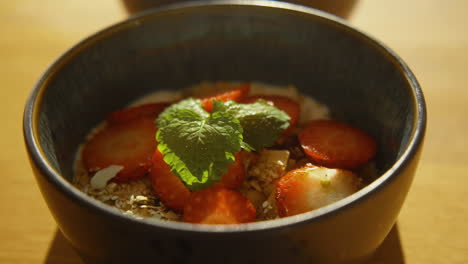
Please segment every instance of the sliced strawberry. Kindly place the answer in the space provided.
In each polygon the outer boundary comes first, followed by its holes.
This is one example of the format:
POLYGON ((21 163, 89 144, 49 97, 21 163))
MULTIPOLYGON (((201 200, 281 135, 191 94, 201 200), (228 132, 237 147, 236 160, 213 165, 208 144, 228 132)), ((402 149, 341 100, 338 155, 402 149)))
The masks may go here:
POLYGON ((157 149, 154 154, 152 159, 153 163, 151 170, 151 176, 152 184, 161 201, 168 207, 176 211, 181 212, 186 204, 190 196, 190 191, 182 182, 177 176, 172 173, 170 167, 163 159, 162 153, 157 149))
MULTIPOLYGON (((162 154, 157 149, 153 156, 153 165, 151 169, 151 177, 153 186, 161 201, 167 206, 177 211, 182 212, 190 194, 189 190, 182 182, 179 178, 172 173, 169 165, 164 162, 162 154)), ((229 166, 227 173, 222 176, 221 182, 214 183, 216 186, 234 189, 240 186, 244 180, 245 174, 244 165, 240 156, 239 152, 236 156, 235 162, 229 166)))
POLYGON ((150 117, 154 119, 167 107, 172 104, 164 102, 165 103, 158 103, 146 104, 128 108, 120 110, 115 111, 109 114, 106 119, 108 123, 113 124, 120 123, 124 123, 134 119, 145 117, 150 117))
POLYGON ((206 111, 211 112, 213 107, 213 100, 223 101, 225 102, 229 100, 234 100, 232 101, 240 102, 243 98, 247 96, 250 91, 250 85, 249 83, 245 83, 234 89, 223 93, 214 95, 206 98, 203 98, 201 101, 202 106, 204 107, 206 111))
POLYGON ((154 138, 157 129, 152 118, 139 118, 122 123, 110 125, 105 127, 94 135, 85 145, 83 149, 82 157, 84 165, 90 172, 94 172, 112 165, 121 165, 125 168, 120 171, 113 180, 117 182, 124 182, 136 179, 146 174, 151 165, 151 156, 155 149, 157 144, 154 138))
POLYGON ((301 145, 305 152, 314 163, 329 167, 349 169, 357 168, 370 160, 376 153, 376 143, 374 139, 363 131, 349 125, 337 121, 327 120, 319 120, 310 122, 301 132, 298 137, 301 145))
POLYGON ((356 175, 349 171, 338 169, 331 169, 323 167, 318 167, 310 165, 302 168, 290 171, 279 180, 276 186, 275 196, 278 213, 280 217, 290 216, 310 211, 332 203, 344 198, 359 190, 360 180, 356 175))
POLYGON ((228 172, 222 176, 222 178, 221 182, 214 184, 217 186, 223 187, 231 189, 235 189, 241 186, 245 177, 245 170, 241 152, 239 152, 235 154, 235 160, 228 168, 228 172))
POLYGON ((290 116, 290 126, 282 134, 289 134, 293 130, 297 123, 299 119, 300 111, 300 107, 298 103, 291 99, 283 96, 267 95, 260 95, 258 96, 250 96, 246 98, 241 101, 243 103, 253 103, 261 99, 262 99, 270 103, 290 116))
POLYGON ((192 193, 188 202, 184 209, 184 213, 183 217, 185 222, 208 224, 235 224, 255 221, 256 212, 254 207, 249 200, 236 191, 220 187, 211 187, 206 189, 192 193))

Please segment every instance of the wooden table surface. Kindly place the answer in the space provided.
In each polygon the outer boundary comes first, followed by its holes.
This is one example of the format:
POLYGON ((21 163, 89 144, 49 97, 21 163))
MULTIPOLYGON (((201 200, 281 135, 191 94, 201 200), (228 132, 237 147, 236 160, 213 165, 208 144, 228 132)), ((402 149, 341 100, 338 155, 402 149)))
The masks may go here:
MULTIPOLYGON (((373 263, 452 263, 457 264, 468 263, 468 204, 465 200, 468 196, 468 140, 466 136, 468 129, 468 91, 466 83, 468 79, 468 17, 465 13, 468 8, 468 0, 441 1, 437 0, 361 0, 350 20, 351 24, 381 40, 397 52, 409 64, 422 85, 428 108, 428 127, 424 151, 414 183, 399 218, 398 223, 378 252, 373 263)), ((127 16, 119 0, 22 0, 8 1, 0 1, 0 72, 3 85, 0 89, 0 111, 3 115, 0 133, 0 168, 3 172, 0 185, 0 263, 82 263, 59 232, 38 190, 27 159, 22 136, 22 114, 25 101, 34 84, 52 61, 73 44, 90 34, 127 16)))

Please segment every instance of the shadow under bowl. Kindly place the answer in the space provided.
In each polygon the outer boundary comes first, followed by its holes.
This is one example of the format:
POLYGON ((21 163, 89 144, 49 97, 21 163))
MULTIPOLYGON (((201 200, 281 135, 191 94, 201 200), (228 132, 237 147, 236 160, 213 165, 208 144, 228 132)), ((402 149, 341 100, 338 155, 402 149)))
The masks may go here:
POLYGON ((380 244, 393 226, 411 184, 425 132, 426 118, 424 98, 416 79, 403 61, 385 46, 336 18, 310 8, 272 1, 238 1, 202 2, 165 7, 147 12, 101 31, 74 46, 52 65, 37 84, 26 105, 24 116, 24 136, 31 163, 44 198, 64 235, 88 263, 131 263, 141 260, 152 260, 164 263, 285 263, 356 263, 368 258, 380 244), (131 218, 87 196, 72 186, 73 167, 76 151, 87 135, 107 114, 146 94, 159 90, 180 89, 205 80, 259 81, 277 85, 295 84, 301 93, 308 95, 329 106, 334 118, 345 121, 370 133, 378 142, 379 149, 376 160, 380 177, 358 192, 338 202, 311 212, 282 219, 231 226, 209 226, 131 218))

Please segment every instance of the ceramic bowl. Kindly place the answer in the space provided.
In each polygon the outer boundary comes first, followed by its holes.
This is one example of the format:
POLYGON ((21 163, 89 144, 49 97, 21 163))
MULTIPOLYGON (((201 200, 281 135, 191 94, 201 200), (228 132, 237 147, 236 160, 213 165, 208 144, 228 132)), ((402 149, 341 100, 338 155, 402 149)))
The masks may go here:
POLYGON ((136 263, 140 261, 165 263, 358 263, 368 258, 382 242, 394 224, 410 187, 425 133, 426 115, 422 91, 410 69, 396 54, 379 42, 335 17, 306 7, 273 1, 199 1, 164 7, 146 12, 103 30, 82 41, 63 54, 44 74, 34 89, 26 105, 24 116, 24 136, 32 167, 43 196, 61 231, 87 263, 136 263), (314 211, 282 219, 231 226, 207 226, 184 223, 133 219, 85 195, 71 184, 76 151, 90 130, 109 113, 146 94, 162 89, 180 89, 205 80, 259 81, 277 85, 295 84, 300 91, 329 106, 333 117, 368 131, 379 142, 376 161, 379 177, 360 191, 340 201, 314 211))

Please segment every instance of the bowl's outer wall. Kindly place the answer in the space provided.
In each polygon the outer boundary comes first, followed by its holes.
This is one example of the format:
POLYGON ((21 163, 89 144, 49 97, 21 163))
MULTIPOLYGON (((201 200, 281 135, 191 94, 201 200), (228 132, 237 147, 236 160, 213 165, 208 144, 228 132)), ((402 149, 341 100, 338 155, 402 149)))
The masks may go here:
POLYGON ((174 230, 130 223, 122 219, 103 214, 95 208, 90 208, 74 201, 45 178, 43 172, 33 165, 37 180, 44 197, 61 230, 66 237, 88 263, 136 263, 140 261, 151 260, 155 263, 221 263, 264 263, 289 263, 293 264, 314 263, 361 263, 369 258, 391 229, 400 210, 412 180, 420 151, 417 155, 400 173, 399 177, 377 192, 373 193, 372 197, 352 206, 318 220, 267 230, 261 230, 254 232, 228 233, 200 233, 174 230))
MULTIPOLYGON (((48 160, 69 181, 73 175, 72 165, 76 151, 88 132, 110 112, 145 94, 160 89, 179 89, 204 80, 225 80, 258 81, 280 85, 294 84, 304 93, 312 96, 330 107, 335 118, 347 121, 366 130, 378 140, 379 148, 377 164, 381 172, 387 171, 406 147, 414 125, 416 107, 410 84, 389 54, 376 44, 343 26, 319 17, 283 9, 249 6, 215 6, 211 7, 196 7, 164 12, 134 19, 78 46, 56 64, 39 86, 47 86, 38 105, 38 138, 48 160)), ((31 160, 39 185, 49 207, 64 234, 87 260, 94 262, 125 263, 140 257, 163 263, 206 263, 212 260, 230 263, 257 263, 286 261, 290 263, 319 263, 351 261, 367 257, 382 241, 394 223, 409 188, 417 161, 417 154, 384 186, 357 202, 327 216, 297 224, 273 229, 234 233, 202 233, 170 230, 113 216, 74 198, 73 192, 63 192, 36 158, 31 160)))

